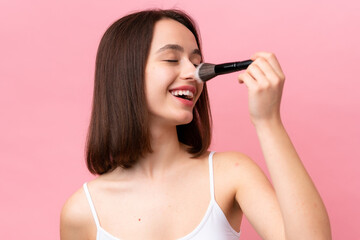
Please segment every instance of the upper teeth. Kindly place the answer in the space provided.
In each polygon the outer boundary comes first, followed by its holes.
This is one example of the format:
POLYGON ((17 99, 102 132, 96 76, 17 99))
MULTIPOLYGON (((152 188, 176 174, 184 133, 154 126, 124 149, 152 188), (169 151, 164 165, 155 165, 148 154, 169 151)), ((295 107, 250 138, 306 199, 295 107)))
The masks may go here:
POLYGON ((171 91, 171 94, 175 96, 183 95, 189 97, 189 98, 193 98, 193 93, 191 91, 187 90, 173 90, 175 91, 171 91))

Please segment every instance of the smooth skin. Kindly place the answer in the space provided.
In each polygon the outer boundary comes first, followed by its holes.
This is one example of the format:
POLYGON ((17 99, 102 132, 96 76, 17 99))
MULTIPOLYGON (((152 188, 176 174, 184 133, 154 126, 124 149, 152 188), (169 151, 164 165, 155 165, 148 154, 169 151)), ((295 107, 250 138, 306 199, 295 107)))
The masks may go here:
MULTIPOLYGON (((194 37, 188 29, 174 20, 164 19, 156 23, 145 75, 146 95, 151 118, 150 122, 153 153, 147 155, 129 170, 118 168, 111 172, 101 175, 92 181, 88 185, 102 228, 119 239, 177 239, 190 233, 197 227, 203 217, 210 202, 208 164, 208 152, 197 159, 192 159, 181 143, 177 141, 176 125, 191 122, 193 106, 186 106, 171 94, 169 90, 183 85, 195 87, 197 91, 194 100, 194 105, 203 87, 194 78, 195 66, 200 63, 201 59, 197 52, 197 45, 194 37), (169 44, 176 47, 166 48, 169 44)), ((234 230, 239 231, 242 217, 244 213, 261 238, 270 240, 293 239, 331 239, 330 225, 325 207, 311 179, 307 173, 282 123, 280 113, 280 103, 285 77, 279 63, 274 54, 265 52, 259 52, 250 57, 254 62, 238 76, 238 81, 248 87, 250 117, 257 133, 272 181, 272 185, 258 166, 246 155, 235 152, 218 152, 214 154, 214 170, 215 198, 234 230)), ((84 192, 82 188, 71 196, 62 209, 60 232, 62 240, 96 239, 96 227, 84 192)))
POLYGON ((255 127, 261 146, 262 150, 273 184, 275 192, 272 196, 263 195, 264 198, 273 199, 269 201, 259 199, 259 196, 266 192, 251 187, 247 181, 239 181, 239 183, 246 183, 247 194, 240 196, 242 187, 238 188, 236 199, 246 215, 255 228, 264 239, 331 239, 331 233, 329 219, 324 204, 311 179, 304 167, 281 121, 280 110, 281 97, 285 79, 284 74, 276 57, 273 53, 259 52, 250 57, 254 61, 245 72, 240 74, 238 78, 240 83, 245 83, 248 88, 249 96, 249 109, 251 120, 255 127), (273 221, 274 226, 282 226, 272 229, 259 223, 269 216, 257 214, 273 200, 272 207, 278 216, 273 221), (257 195, 259 200, 253 201, 257 195))

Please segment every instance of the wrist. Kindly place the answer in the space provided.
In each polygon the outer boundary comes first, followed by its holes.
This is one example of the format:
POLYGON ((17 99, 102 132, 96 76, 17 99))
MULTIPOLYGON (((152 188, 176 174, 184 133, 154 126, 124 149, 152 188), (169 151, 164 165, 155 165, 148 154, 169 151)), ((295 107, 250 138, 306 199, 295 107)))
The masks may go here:
POLYGON ((283 128, 283 124, 280 116, 276 117, 266 119, 262 119, 252 120, 253 125, 254 125, 257 130, 270 129, 274 129, 283 128))

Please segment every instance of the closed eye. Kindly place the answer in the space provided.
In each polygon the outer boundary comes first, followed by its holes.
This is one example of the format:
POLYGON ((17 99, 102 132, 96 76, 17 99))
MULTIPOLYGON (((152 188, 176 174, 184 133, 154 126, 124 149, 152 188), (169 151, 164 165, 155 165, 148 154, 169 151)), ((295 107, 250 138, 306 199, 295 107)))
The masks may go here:
MULTIPOLYGON (((180 60, 170 59, 166 59, 168 60, 164 60, 162 61, 173 63, 178 63, 179 61, 180 60)), ((196 67, 200 65, 198 64, 193 63, 194 67, 196 67)))

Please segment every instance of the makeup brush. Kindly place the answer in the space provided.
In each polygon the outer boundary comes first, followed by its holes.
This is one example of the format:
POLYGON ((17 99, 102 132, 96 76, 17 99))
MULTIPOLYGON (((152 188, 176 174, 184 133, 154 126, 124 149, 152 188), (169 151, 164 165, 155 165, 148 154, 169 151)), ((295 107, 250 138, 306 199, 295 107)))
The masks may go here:
POLYGON ((200 82, 205 82, 219 75, 230 73, 246 69, 253 61, 251 60, 245 60, 247 61, 235 62, 234 62, 219 64, 202 63, 196 68, 195 75, 195 79, 200 82))

